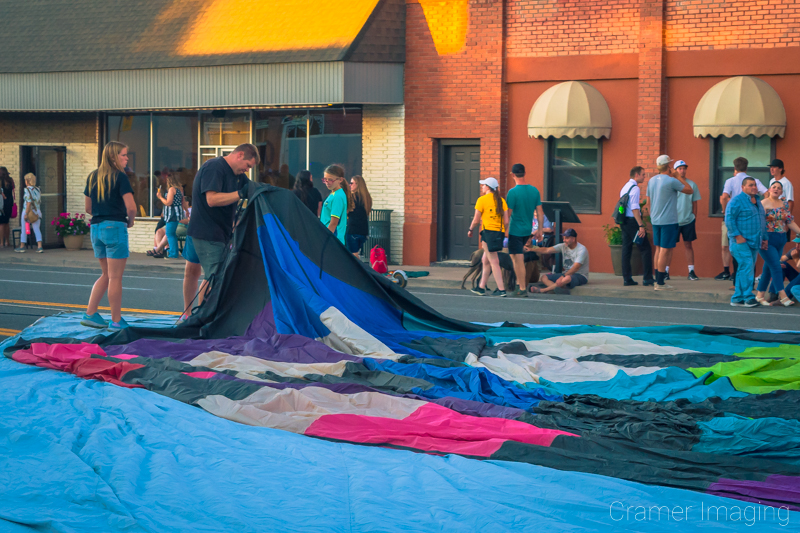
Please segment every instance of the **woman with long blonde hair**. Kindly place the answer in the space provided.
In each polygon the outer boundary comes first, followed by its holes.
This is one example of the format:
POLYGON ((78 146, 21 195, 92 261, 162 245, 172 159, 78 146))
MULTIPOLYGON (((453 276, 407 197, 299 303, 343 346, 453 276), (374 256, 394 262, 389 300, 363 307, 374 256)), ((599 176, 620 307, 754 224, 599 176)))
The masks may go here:
POLYGON ((91 213, 92 217, 90 224, 92 247, 103 272, 94 285, 81 324, 90 327, 119 330, 129 327, 121 315, 122 279, 129 252, 128 245, 128 228, 133 227, 136 214, 136 206, 131 185, 125 171, 128 160, 128 149, 126 145, 112 140, 104 147, 99 168, 88 176, 84 192, 85 198, 85 210, 91 213), (100 301, 107 291, 112 321, 108 324, 97 311, 100 301))
POLYGON ((359 175, 354 175, 350 181, 350 190, 352 194, 354 205, 353 209, 348 216, 348 222, 346 238, 346 244, 349 251, 358 257, 365 242, 369 234, 369 229, 368 222, 372 207, 372 200, 365 181, 363 177, 359 175))

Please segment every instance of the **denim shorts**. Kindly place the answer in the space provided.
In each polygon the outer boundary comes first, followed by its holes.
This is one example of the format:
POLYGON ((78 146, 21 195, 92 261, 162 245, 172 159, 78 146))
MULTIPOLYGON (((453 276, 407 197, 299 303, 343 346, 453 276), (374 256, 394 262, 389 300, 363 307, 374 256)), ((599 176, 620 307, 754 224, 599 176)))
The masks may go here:
POLYGON ((187 236, 185 242, 183 250, 183 255, 184 259, 189 262, 195 264, 199 264, 200 262, 194 247, 193 241, 191 236, 187 236))
POLYGON ((105 258, 112 259, 128 259, 129 253, 127 223, 118 221, 105 221, 97 224, 93 224, 90 229, 90 235, 95 257, 99 259, 105 258))
POLYGON ((348 251, 354 254, 356 253, 360 253, 362 247, 366 241, 367 237, 366 235, 346 234, 345 241, 348 251))

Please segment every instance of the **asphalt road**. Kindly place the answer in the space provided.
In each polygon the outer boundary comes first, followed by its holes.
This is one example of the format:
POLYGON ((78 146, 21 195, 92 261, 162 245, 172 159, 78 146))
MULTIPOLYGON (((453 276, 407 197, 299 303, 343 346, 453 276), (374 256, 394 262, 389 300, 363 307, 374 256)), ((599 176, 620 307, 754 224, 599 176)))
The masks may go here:
MULTIPOLYGON (((699 324, 703 325, 774 329, 800 330, 800 308, 773 307, 749 309, 733 308, 728 305, 687 302, 658 302, 623 298, 613 299, 550 295, 532 296, 526 299, 479 297, 466 291, 447 289, 412 289, 412 293, 445 315, 464 320, 490 323, 506 321, 541 324, 579 324, 621 326, 655 326, 675 324, 699 324)), ((0 338, 12 335, 44 316, 63 311, 83 311, 92 287, 100 269, 71 268, 0 264, 0 338)), ((182 309, 182 279, 178 273, 156 273, 140 270, 128 270, 123 281, 123 302, 124 314, 153 311, 180 313, 182 309)), ((101 305, 108 306, 105 298, 101 305)))

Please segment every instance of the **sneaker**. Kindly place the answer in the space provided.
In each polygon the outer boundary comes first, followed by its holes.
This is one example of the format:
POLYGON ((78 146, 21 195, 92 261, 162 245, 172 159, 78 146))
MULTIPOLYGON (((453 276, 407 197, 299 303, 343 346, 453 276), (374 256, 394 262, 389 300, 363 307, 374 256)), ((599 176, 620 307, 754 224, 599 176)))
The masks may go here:
POLYGON ((92 316, 84 313, 80 324, 84 326, 96 328, 104 328, 108 327, 108 323, 102 318, 100 314, 96 312, 92 316))
POLYGON ((730 273, 724 271, 713 278, 716 280, 728 280, 732 279, 730 273))
POLYGON ((751 308, 753 307, 757 307, 760 305, 758 301, 753 298, 746 301, 742 304, 743 306, 751 308))
POLYGON ((665 273, 664 281, 670 280, 670 277, 668 272, 665 273))
POLYGON ((667 291, 674 290, 674 287, 670 285, 666 284, 661 285, 657 284, 655 286, 655 290, 658 291, 667 291))
POLYGON ((108 326, 108 330, 109 329, 113 331, 117 331, 128 328, 129 326, 125 320, 121 317, 119 322, 109 322, 108 326))
POLYGON ((481 287, 477 287, 470 289, 470 291, 475 294, 480 296, 484 296, 486 293, 486 289, 480 288, 481 287))
POLYGON ((527 291, 521 289, 517 289, 512 295, 512 296, 517 297, 528 297, 528 295, 527 291))
POLYGON ((624 281, 624 286, 638 286, 638 282, 637 282, 634 280, 630 280, 628 281, 624 281))
POLYGON ((42 248, 38 248, 37 251, 37 253, 44 253, 44 249, 42 248))
POLYGON ((738 307, 744 307, 745 305, 745 303, 740 301, 731 301, 730 304, 731 306, 738 307))
POLYGON ((688 280, 693 281, 699 280, 699 277, 695 274, 694 270, 690 271, 688 276, 688 280))
POLYGON ((497 290, 493 291, 492 296, 506 297, 507 295, 506 291, 504 290, 495 289, 497 290))
POLYGON ((18 253, 24 253, 27 251, 23 248, 16 248, 14 251, 18 253))

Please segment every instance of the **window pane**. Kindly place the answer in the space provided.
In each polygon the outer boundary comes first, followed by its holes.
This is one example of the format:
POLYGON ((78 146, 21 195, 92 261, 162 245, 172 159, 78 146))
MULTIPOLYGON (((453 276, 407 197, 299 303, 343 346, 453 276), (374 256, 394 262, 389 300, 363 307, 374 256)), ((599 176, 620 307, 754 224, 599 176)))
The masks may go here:
POLYGON ((259 151, 261 161, 255 174, 257 180, 266 183, 288 188, 293 185, 295 175, 306 168, 306 113, 291 114, 263 112, 255 112, 254 117, 254 143, 259 151))
POLYGON ((597 139, 569 138, 552 139, 549 197, 551 201, 568 201, 576 212, 593 212, 598 209, 599 179, 598 161, 599 155, 599 143, 597 139))
POLYGON ((109 115, 107 121, 107 139, 121 142, 127 145, 129 158, 126 171, 134 191, 134 198, 139 216, 149 216, 150 180, 149 174, 150 166, 150 119, 149 115, 109 115))
POLYGON ((197 113, 190 114, 160 115, 153 114, 153 153, 154 167, 153 216, 159 216, 163 210, 163 205, 154 194, 157 187, 164 187, 162 194, 166 195, 167 188, 166 183, 168 174, 177 175, 183 188, 184 194, 190 198, 192 193, 192 186, 197 170, 197 151, 198 147, 197 138, 197 113))
POLYGON ((204 113, 201 115, 202 119, 202 145, 207 146, 237 146, 241 144, 250 142, 250 111, 224 112, 204 113))
POLYGON ((760 167, 767 167, 771 161, 771 138, 767 136, 757 137, 751 135, 744 138, 738 135, 730 138, 720 137, 721 147, 719 154, 718 166, 721 167, 733 168, 733 160, 739 157, 745 157, 750 162, 748 166, 753 168, 760 167))
POLYGON ((351 177, 362 173, 362 116, 360 110, 347 110, 346 114, 341 109, 332 111, 315 112, 311 114, 310 143, 310 169, 315 187, 319 189, 325 199, 329 192, 322 182, 324 170, 327 166, 334 163, 343 166, 347 180, 351 177))

